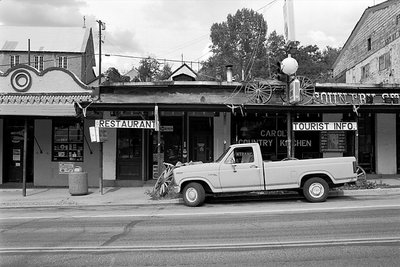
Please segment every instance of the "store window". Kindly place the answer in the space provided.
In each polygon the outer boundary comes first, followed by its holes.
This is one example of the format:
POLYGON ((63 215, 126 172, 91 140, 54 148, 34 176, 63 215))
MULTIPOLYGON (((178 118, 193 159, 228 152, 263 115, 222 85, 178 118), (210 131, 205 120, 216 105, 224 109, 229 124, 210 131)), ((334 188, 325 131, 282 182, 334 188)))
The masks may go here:
POLYGON ((52 154, 52 160, 55 161, 82 162, 83 162, 84 148, 84 140, 83 123, 75 120, 53 120, 53 131, 52 154))
MULTIPOLYGON (((265 114, 248 114, 244 117, 240 116, 235 116, 232 123, 233 127, 232 132, 236 134, 232 143, 257 143, 260 145, 262 154, 264 160, 269 160, 274 161, 281 160, 287 157, 287 129, 286 114, 265 114)), ((319 140, 320 134, 319 132, 311 132, 297 132, 293 133, 293 138, 292 143, 294 151, 294 157, 301 159, 304 158, 316 158, 321 157, 319 140)), ((298 114, 294 116, 293 121, 317 121, 322 119, 316 114, 298 114)))
MULTIPOLYGON (((320 140, 322 132, 320 131, 293 131, 293 137, 294 157, 299 159, 303 159, 320 158, 322 157, 320 140)), ((322 122, 322 115, 318 113, 300 113, 293 116, 293 121, 298 122, 322 122)), ((336 136, 335 134, 331 137, 336 136)))
POLYGON ((164 162, 175 165, 178 161, 183 162, 187 159, 184 155, 183 127, 183 121, 184 119, 183 112, 174 112, 174 114, 171 112, 164 112, 163 116, 160 117, 160 132, 152 131, 152 167, 153 179, 157 179, 159 174, 162 170, 163 166, 160 166, 161 169, 159 173, 158 167, 158 160, 160 163, 164 162), (157 154, 159 150, 160 154, 157 154))
POLYGON ((287 153, 287 145, 286 114, 273 114, 275 115, 267 114, 247 114, 247 116, 243 117, 239 115, 233 117, 232 129, 232 133, 235 133, 233 137, 232 143, 257 143, 260 145, 262 154, 264 160, 280 160, 286 157, 287 153))
MULTIPOLYGON (((163 117, 159 120, 161 120, 160 133, 160 143, 161 161, 166 162, 171 164, 175 164, 179 161, 183 162, 183 138, 183 117, 179 116, 171 116, 169 117, 163 117)), ((158 151, 157 145, 158 133, 154 131, 153 136, 153 163, 157 163, 158 151)))

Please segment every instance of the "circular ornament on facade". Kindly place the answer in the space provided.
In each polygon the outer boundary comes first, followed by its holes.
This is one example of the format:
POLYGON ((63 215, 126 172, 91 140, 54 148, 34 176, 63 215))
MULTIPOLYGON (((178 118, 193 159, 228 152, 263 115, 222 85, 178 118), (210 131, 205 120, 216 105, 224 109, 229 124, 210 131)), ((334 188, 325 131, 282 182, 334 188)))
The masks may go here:
POLYGON ((19 92, 24 92, 30 89, 30 88, 32 84, 32 80, 31 76, 29 72, 25 70, 18 70, 14 72, 11 77, 11 84, 14 89, 15 90, 19 92))

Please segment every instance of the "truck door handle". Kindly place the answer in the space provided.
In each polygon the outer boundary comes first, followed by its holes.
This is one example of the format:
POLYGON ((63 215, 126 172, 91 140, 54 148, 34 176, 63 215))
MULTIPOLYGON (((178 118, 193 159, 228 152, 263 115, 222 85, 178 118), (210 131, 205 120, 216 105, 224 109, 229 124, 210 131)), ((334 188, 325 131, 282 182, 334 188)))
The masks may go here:
POLYGON ((236 164, 232 164, 233 172, 237 172, 236 167, 237 165, 236 164))
POLYGON ((258 166, 256 165, 251 165, 248 167, 253 168, 258 168, 258 166))

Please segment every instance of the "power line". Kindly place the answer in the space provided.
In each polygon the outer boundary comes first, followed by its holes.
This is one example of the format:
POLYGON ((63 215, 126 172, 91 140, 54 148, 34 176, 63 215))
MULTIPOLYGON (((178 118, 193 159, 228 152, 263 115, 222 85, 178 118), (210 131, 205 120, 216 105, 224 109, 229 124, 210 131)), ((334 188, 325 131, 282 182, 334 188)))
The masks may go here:
MULTIPOLYGON (((151 57, 135 56, 130 55, 116 54, 103 54, 106 56, 112 56, 125 58, 140 59, 148 59, 150 58, 159 61, 163 61, 172 62, 177 63, 175 62, 182 63, 182 61, 181 59, 174 59, 156 58, 151 57)), ((197 61, 183 60, 185 62, 193 64, 194 63, 200 63, 197 61)))

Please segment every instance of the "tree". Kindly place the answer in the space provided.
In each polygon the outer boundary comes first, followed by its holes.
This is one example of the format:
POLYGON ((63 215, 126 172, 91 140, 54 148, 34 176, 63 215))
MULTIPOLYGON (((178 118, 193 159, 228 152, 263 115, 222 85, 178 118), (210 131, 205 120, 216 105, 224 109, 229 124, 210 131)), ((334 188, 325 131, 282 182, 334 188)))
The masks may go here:
POLYGON ((125 76, 121 75, 117 69, 113 67, 111 67, 105 72, 106 82, 110 83, 117 82, 129 82, 130 79, 129 76, 125 76))
POLYGON ((331 81, 331 68, 339 53, 340 49, 328 47, 321 51, 317 45, 312 45, 302 46, 299 41, 291 42, 289 46, 286 43, 283 35, 279 35, 274 30, 266 39, 267 25, 262 15, 248 9, 237 10, 235 15, 227 15, 227 21, 220 23, 216 23, 212 25, 210 35, 212 43, 210 47, 212 55, 208 60, 202 63, 202 67, 199 73, 200 79, 207 80, 215 80, 224 73, 223 68, 229 64, 233 65, 233 73, 241 77, 244 73, 244 80, 250 80, 253 78, 271 78, 276 73, 278 68, 277 63, 282 61, 289 53, 298 61, 299 65, 297 75, 305 76, 316 82, 324 82, 331 81))
POLYGON ((166 80, 171 76, 172 72, 172 67, 168 63, 164 63, 163 67, 156 75, 155 79, 159 81, 164 80, 166 80))
POLYGON ((139 77, 140 81, 146 82, 153 81, 155 80, 160 71, 160 64, 156 59, 149 57, 148 58, 142 59, 139 64, 140 64, 138 68, 139 77))
POLYGON ((244 74, 247 78, 265 76, 266 66, 266 51, 265 47, 266 43, 267 24, 262 15, 252 10, 245 8, 237 11, 235 15, 228 14, 226 21, 221 23, 214 23, 211 28, 211 33, 210 35, 212 43, 210 47, 213 54, 206 62, 203 62, 203 67, 200 71, 201 76, 216 77, 218 68, 220 69, 229 64, 233 65, 233 72, 239 74, 244 74))
POLYGON ((268 68, 267 77, 272 77, 273 75, 276 71, 277 67, 277 63, 282 61, 286 56, 287 54, 286 49, 286 45, 285 40, 283 35, 278 35, 276 31, 274 30, 269 36, 268 35, 266 48, 267 52, 267 63, 266 61, 268 68))

